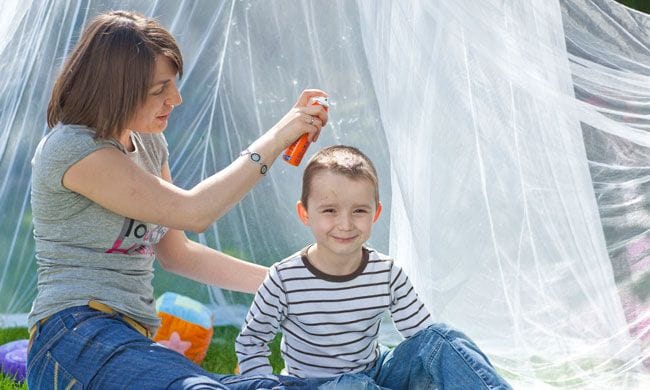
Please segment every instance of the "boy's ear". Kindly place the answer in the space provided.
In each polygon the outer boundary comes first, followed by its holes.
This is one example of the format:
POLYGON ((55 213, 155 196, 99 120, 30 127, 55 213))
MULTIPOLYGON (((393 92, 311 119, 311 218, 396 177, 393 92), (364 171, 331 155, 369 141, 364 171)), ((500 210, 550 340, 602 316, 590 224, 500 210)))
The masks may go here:
POLYGON ((380 215, 382 210, 382 206, 381 202, 378 202, 377 204, 377 208, 375 212, 375 214, 373 218, 373 223, 376 222, 380 215))
POLYGON ((298 201, 296 205, 297 213, 298 216, 301 221, 306 225, 308 224, 309 218, 308 213, 306 209, 301 201, 298 201))

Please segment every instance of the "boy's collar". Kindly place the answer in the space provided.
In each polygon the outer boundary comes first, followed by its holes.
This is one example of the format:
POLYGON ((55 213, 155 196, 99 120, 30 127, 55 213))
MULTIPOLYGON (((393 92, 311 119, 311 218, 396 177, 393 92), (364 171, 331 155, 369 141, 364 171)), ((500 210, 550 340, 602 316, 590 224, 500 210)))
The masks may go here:
POLYGON ((310 244, 300 252, 301 259, 306 268, 314 275, 321 279, 333 282, 343 282, 351 280, 362 274, 368 263, 371 250, 362 245, 362 258, 360 263, 356 270, 349 274, 345 275, 331 275, 321 271, 310 262, 308 256, 308 249, 315 244, 310 244))

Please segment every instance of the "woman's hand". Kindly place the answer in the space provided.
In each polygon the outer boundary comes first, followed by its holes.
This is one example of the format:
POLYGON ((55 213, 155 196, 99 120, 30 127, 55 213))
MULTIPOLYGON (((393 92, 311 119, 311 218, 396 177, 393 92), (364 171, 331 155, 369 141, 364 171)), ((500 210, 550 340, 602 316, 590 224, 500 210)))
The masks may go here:
POLYGON ((316 89, 308 89, 303 91, 294 106, 271 130, 275 138, 279 140, 285 149, 303 134, 307 132, 309 141, 313 142, 317 140, 319 136, 321 128, 326 125, 328 118, 328 114, 325 108, 320 105, 308 105, 311 98, 316 97, 326 97, 328 96, 324 91, 316 89))

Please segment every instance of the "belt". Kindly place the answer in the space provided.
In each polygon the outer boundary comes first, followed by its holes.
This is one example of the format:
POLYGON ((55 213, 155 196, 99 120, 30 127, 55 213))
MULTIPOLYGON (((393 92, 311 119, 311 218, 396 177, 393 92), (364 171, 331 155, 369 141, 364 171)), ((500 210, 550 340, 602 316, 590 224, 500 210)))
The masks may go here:
MULTIPOLYGON (((105 304, 95 300, 91 300, 88 302, 88 306, 93 309, 102 312, 110 314, 116 314, 125 322, 129 325, 135 330, 144 336, 148 338, 152 337, 151 331, 146 327, 142 325, 138 322, 124 314, 118 312, 111 307, 105 304)), ((31 327, 29 331, 30 346, 34 335, 38 326, 42 326, 49 318, 49 316, 38 321, 38 324, 31 327)))
POLYGON ((38 326, 42 326, 49 318, 50 317, 46 317, 46 318, 39 320, 37 325, 32 326, 29 330, 29 339, 28 350, 30 346, 31 348, 31 344, 34 335, 38 326))
POLYGON ((148 338, 152 337, 151 331, 149 329, 130 317, 115 310, 111 307, 105 304, 95 300, 91 300, 88 302, 88 306, 93 309, 102 312, 110 314, 116 314, 124 321, 134 329, 144 336, 148 338))

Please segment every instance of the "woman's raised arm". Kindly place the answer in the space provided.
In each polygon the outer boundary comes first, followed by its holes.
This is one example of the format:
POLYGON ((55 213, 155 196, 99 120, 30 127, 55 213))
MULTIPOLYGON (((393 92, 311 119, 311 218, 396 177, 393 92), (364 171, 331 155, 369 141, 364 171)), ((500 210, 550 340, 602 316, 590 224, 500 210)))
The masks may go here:
POLYGON ((248 193, 261 177, 261 164, 270 165, 284 149, 305 132, 314 141, 327 121, 327 113, 320 105, 307 106, 309 99, 315 96, 327 96, 321 90, 305 90, 292 109, 275 125, 247 148, 250 153, 256 153, 261 157, 259 163, 252 161, 249 154, 238 157, 230 165, 199 183, 191 189, 184 189, 144 171, 117 149, 106 148, 93 152, 70 167, 63 177, 63 186, 88 198, 105 208, 123 216, 176 229, 201 232, 229 210, 248 193))

